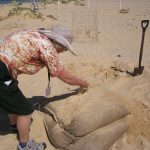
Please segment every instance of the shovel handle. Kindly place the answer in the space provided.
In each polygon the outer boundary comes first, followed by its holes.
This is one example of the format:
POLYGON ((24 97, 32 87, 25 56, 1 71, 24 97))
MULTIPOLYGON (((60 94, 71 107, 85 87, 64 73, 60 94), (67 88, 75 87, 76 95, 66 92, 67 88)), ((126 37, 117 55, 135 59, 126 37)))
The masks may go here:
POLYGON ((149 20, 143 20, 142 19, 141 24, 143 31, 145 31, 149 24, 149 20))

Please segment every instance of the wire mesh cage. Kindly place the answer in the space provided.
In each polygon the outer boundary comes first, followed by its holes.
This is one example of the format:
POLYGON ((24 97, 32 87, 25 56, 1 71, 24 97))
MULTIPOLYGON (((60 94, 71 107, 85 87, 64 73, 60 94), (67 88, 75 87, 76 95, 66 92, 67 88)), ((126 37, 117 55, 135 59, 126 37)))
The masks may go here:
POLYGON ((83 43, 90 42, 96 42, 98 39, 98 20, 97 13, 96 11, 92 11, 86 10, 87 11, 83 11, 73 12, 72 17, 72 30, 74 38, 74 41, 83 43))

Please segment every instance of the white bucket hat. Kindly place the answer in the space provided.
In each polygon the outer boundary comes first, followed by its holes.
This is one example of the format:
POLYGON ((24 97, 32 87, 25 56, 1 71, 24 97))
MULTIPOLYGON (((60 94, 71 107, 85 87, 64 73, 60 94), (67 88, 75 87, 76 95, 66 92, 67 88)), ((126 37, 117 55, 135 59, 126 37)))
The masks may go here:
POLYGON ((55 41, 67 48, 73 55, 76 55, 72 49, 71 45, 73 38, 71 31, 65 27, 61 25, 56 25, 52 27, 50 28, 52 29, 47 29, 49 30, 42 28, 38 29, 38 32, 46 36, 46 37, 55 41))

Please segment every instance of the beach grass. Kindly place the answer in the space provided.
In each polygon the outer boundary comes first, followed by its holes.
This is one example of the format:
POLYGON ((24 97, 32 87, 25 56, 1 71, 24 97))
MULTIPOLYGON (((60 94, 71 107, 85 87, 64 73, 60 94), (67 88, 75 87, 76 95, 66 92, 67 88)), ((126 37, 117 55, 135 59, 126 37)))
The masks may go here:
POLYGON ((30 18, 38 19, 42 19, 43 18, 43 14, 35 10, 30 9, 32 8, 22 7, 16 5, 9 11, 8 16, 8 17, 15 16, 23 15, 24 16, 28 16, 30 18))
MULTIPOLYGON (((85 0, 59 0, 60 3, 64 4, 68 4, 72 2, 74 2, 75 5, 86 5, 82 2, 85 2, 85 0)), ((41 0, 40 2, 46 5, 47 3, 51 4, 55 4, 59 1, 57 0, 41 0)))

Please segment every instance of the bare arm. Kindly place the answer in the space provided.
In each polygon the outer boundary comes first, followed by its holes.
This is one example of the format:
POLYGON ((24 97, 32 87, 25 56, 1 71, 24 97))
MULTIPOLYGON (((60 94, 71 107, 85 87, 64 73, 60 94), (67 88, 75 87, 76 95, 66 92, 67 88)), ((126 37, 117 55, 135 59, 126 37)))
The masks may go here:
POLYGON ((88 85, 87 81, 81 79, 76 77, 77 76, 72 75, 67 71, 64 69, 62 73, 58 76, 57 77, 66 83, 70 85, 74 85, 79 86, 82 88, 88 88, 89 84, 88 85))

